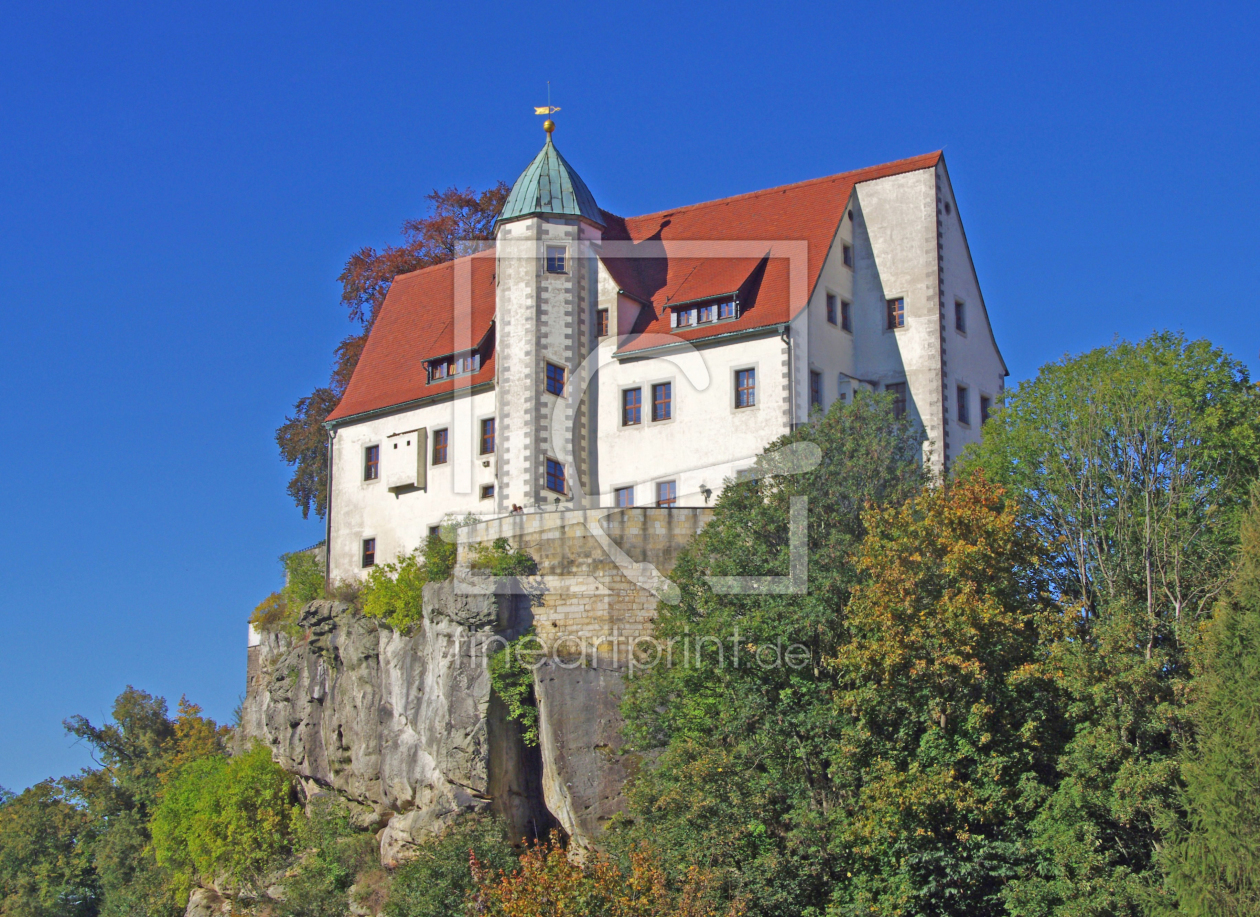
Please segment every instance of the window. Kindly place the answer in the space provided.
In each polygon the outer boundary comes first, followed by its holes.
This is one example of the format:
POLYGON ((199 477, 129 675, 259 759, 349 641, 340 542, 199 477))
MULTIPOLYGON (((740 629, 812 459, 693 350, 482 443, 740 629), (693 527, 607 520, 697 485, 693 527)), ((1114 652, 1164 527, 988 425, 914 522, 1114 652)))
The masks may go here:
POLYGON ((955 327, 957 332, 964 334, 966 333, 966 312, 965 303, 960 300, 956 300, 954 305, 955 327))
POLYGON ((562 246, 548 246, 546 250, 546 264, 548 273, 566 273, 566 249, 562 246))
POLYGON ((488 484, 486 485, 482 485, 480 489, 480 498, 484 500, 493 498, 495 494, 495 484, 488 484))
POLYGON ((837 305, 837 298, 835 294, 828 292, 826 295, 826 320, 830 323, 834 325, 838 324, 837 305))
POLYGON ((430 383, 453 376, 476 372, 481 368, 481 354, 477 351, 469 351, 459 354, 452 355, 429 361, 427 365, 428 379, 430 383))
POLYGON ((688 326, 694 324, 695 320, 695 310, 688 309, 682 310, 676 312, 676 326, 681 327, 688 326))
POLYGON ((640 425, 642 418, 642 388, 624 389, 622 395, 623 407, 622 426, 640 425))
POLYGON ((366 481, 378 480, 379 476, 379 445, 371 445, 366 448, 364 452, 364 466, 363 479, 366 481))
POLYGON ((890 383, 885 385, 885 391, 892 393, 894 397, 893 406, 894 414, 894 418, 900 419, 905 416, 908 407, 907 386, 903 381, 899 383, 890 383))
POLYGON ((652 402, 651 419, 656 422, 672 419, 672 383, 667 382, 652 385, 652 402))
POLYGON ((965 386, 959 385, 956 387, 957 403, 957 419, 960 424, 966 425, 970 425, 969 402, 969 389, 965 386))
POLYGON ((707 304, 699 307, 698 314, 698 321, 702 323, 711 322, 716 320, 717 310, 716 304, 707 304))
POLYGON ((989 419, 991 411, 991 397, 984 395, 980 395, 980 419, 981 425, 985 424, 989 419))
POLYGON ((436 430, 433 435, 433 447, 432 464, 437 465, 447 463, 448 459, 449 445, 449 430, 444 429, 440 430, 436 430))
POLYGON ((810 370, 810 401, 811 407, 822 407, 822 372, 810 370))
POLYGON ((734 300, 730 300, 718 304, 718 315, 719 319, 725 319, 734 318, 736 314, 736 304, 734 300))
POLYGON ((887 299, 887 329, 895 329, 905 327, 905 311, 904 298, 887 299))
POLYGON ((852 304, 846 300, 841 300, 840 308, 841 312, 841 317, 840 326, 843 330, 851 333, 853 329, 852 324, 852 304))
POLYGON ((853 268, 854 264, 853 248, 849 243, 842 243, 842 253, 843 263, 847 268, 853 268))
POLYGON ((634 507, 634 486, 629 486, 614 489, 614 496, 615 506, 621 508, 634 507))
POLYGON ((375 552, 376 542, 375 538, 365 538, 362 542, 361 566, 365 568, 370 567, 375 565, 375 552))
POLYGON ((485 455, 494 453, 496 449, 496 443, 495 439, 496 431, 496 418, 486 418, 481 420, 480 454, 485 455))
POLYGON ((567 494, 566 483, 565 468, 563 464, 553 459, 548 458, 546 461, 546 488, 559 494, 567 494))
POLYGON ((441 538, 441 525, 430 525, 428 528, 428 536, 431 538, 441 538))
POLYGON ((564 394, 565 376, 565 368, 549 362, 546 365, 546 392, 559 396, 564 394))
POLYGON ((656 506, 661 507, 673 506, 677 503, 676 485, 676 481, 663 481, 656 484, 656 506))
POLYGON ((756 392, 755 369, 738 370, 735 375, 736 389, 736 398, 735 403, 737 408, 742 408, 756 406, 756 392))
POLYGON ((603 337, 609 334, 609 309, 598 309, 596 312, 596 336, 603 337))

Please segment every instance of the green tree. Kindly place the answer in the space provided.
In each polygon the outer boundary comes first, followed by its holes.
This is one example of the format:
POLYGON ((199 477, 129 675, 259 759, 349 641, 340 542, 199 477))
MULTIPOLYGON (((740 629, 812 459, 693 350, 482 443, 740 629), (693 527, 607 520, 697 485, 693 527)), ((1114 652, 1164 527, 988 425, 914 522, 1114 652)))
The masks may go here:
POLYGON ((1188 651, 1203 620, 1227 582, 1248 485, 1260 469, 1260 416, 1245 366, 1206 343, 1164 333, 1135 344, 1121 343, 1051 364, 1009 396, 1005 407, 986 425, 984 442, 969 453, 962 467, 980 468, 1020 500, 1021 510, 1052 549, 1046 571, 1062 604, 1080 609, 1073 634, 1056 646, 1054 663, 1062 673, 1073 734, 1060 762, 1058 787, 1037 815, 1031 842, 1038 853, 1036 869, 1009 889, 1008 905, 1016 915, 1137 914, 1158 886, 1159 821, 1174 802, 1178 752, 1188 737, 1183 707, 1189 678, 1188 651))
POLYGON ((1192 715, 1198 738, 1197 746, 1182 753, 1184 819, 1176 827, 1166 855, 1170 886, 1179 904, 1178 913, 1207 917, 1232 917, 1260 913, 1260 486, 1252 489, 1251 508, 1242 528, 1239 561, 1234 581, 1207 629, 1201 667, 1192 694, 1192 715))
POLYGON ((659 664, 629 682, 623 708, 630 742, 641 748, 663 748, 655 766, 645 770, 629 791, 631 823, 618 832, 622 848, 650 841, 677 878, 693 864, 711 873, 748 902, 749 914, 797 916, 822 913, 840 872, 829 815, 843 802, 831 773, 844 763, 834 758, 841 737, 834 705, 839 677, 824 661, 838 652, 845 607, 860 576, 851 558, 866 533, 862 512, 869 505, 898 505, 918 492, 924 480, 920 462, 922 435, 907 418, 895 419, 889 397, 858 396, 772 444, 766 451, 819 448, 821 463, 804 473, 786 474, 776 461, 763 456, 754 479, 728 485, 716 503, 713 519, 680 557, 671 575, 681 592, 680 603, 659 606, 655 636, 666 645, 673 641, 674 665, 659 664), (808 497, 808 592, 801 595, 720 594, 706 576, 783 576, 790 571, 790 518, 793 497, 808 497))
POLYGON ((384 917, 446 917, 463 913, 463 904, 474 883, 469 858, 474 858, 488 874, 497 875, 513 873, 517 866, 517 854, 506 841, 506 829, 502 823, 492 818, 471 817, 457 823, 441 836, 417 844, 414 856, 396 870, 383 913, 384 917))
POLYGON ((311 800, 307 817, 297 820, 294 835, 294 847, 300 853, 297 862, 286 874, 284 882, 285 897, 276 910, 281 917, 345 917, 350 891, 358 877, 378 865, 378 851, 373 835, 353 826, 346 803, 329 796, 317 796, 311 800))
POLYGON ((91 816, 69 798, 63 786, 47 779, 16 796, 9 796, 0 807, 0 914, 4 917, 95 917, 99 912, 99 886, 88 853, 88 840, 98 827, 91 816))
POLYGON ((403 244, 378 251, 366 246, 349 258, 339 279, 342 284, 342 303, 348 308, 350 320, 359 324, 360 330, 344 339, 337 347, 329 382, 296 402, 293 413, 275 433, 281 456, 295 470, 286 489, 306 518, 312 510, 322 519, 327 509, 328 442, 322 425, 344 394, 374 322, 395 276, 454 259, 492 238, 493 224, 510 190, 501 182, 482 192, 454 187, 429 193, 430 212, 424 217, 403 223, 403 244))

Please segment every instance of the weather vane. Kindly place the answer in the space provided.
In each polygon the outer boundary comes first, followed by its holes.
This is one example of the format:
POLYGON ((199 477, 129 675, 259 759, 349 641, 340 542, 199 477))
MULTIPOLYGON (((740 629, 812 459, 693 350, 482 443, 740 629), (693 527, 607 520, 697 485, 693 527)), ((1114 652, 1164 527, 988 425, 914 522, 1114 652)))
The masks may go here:
POLYGON ((543 107, 535 106, 534 110, 536 115, 544 115, 548 116, 543 125, 544 129, 550 137, 555 127, 554 121, 551 120, 550 115, 561 110, 559 107, 554 107, 550 104, 551 100, 550 95, 550 83, 548 80, 547 85, 547 96, 548 104, 543 107))

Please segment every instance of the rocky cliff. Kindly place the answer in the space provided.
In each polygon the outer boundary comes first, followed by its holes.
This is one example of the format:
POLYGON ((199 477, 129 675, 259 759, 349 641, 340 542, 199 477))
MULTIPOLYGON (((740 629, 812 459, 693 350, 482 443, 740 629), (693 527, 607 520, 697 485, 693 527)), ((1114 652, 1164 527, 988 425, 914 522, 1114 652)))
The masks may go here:
POLYGON ((533 619, 528 597, 460 595, 447 583, 426 586, 422 621, 405 635, 332 601, 313 602, 303 610, 298 623, 303 636, 269 633, 251 652, 249 685, 242 713, 242 739, 264 741, 282 766, 299 776, 308 794, 333 791, 354 804, 360 823, 378 829, 383 864, 392 866, 407 856, 408 848, 465 814, 488 810, 502 817, 517 838, 541 836, 557 823, 579 844, 590 843, 624 802, 620 791, 636 759, 620 754, 619 670, 550 661, 537 668, 535 682, 540 711, 539 747, 527 747, 491 687, 485 661, 496 640, 509 640, 526 631, 533 619))

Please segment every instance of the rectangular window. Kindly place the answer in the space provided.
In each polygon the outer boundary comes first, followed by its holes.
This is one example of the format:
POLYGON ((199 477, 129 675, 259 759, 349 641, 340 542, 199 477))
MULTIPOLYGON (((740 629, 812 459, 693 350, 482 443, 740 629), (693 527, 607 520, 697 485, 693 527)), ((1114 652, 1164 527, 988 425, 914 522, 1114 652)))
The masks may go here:
POLYGON ((723 302, 718 305, 718 315, 719 319, 725 319, 734 318, 736 313, 736 305, 734 300, 723 302))
POLYGON ((853 249, 851 245, 847 243, 842 243, 842 253, 843 263, 847 268, 853 268, 854 264, 854 260, 853 249))
POLYGON ((700 306, 698 311, 699 315, 698 321, 702 323, 713 322, 716 318, 716 304, 700 306))
POLYGON ((841 299, 841 318, 840 327, 845 331, 852 332, 852 303, 841 299))
POLYGON ((665 382, 652 385, 652 406, 651 417, 654 422, 668 420, 672 418, 672 383, 665 382))
POLYGON ((615 488, 614 493, 615 506, 621 508, 634 507, 634 486, 615 488))
POLYGON ((434 431, 433 438, 433 445, 432 464, 437 465, 447 463, 448 459, 449 445, 449 430, 443 429, 434 431))
POLYGON ((957 332, 965 334, 967 329, 966 326, 966 312, 965 303, 960 300, 956 300, 954 305, 955 323, 955 327, 957 332))
POLYGON ((895 329, 905 327, 905 309, 904 298, 887 299, 887 329, 895 329))
POLYGON ((828 292, 826 295, 826 320, 830 323, 834 325, 838 324, 837 305, 838 299, 835 294, 828 292))
POLYGON ((375 562, 375 552, 376 542, 375 538, 365 538, 362 542, 361 566, 365 568, 374 566, 375 562))
POLYGON ((482 485, 480 489, 480 498, 484 500, 493 498, 495 494, 495 484, 488 484, 486 485, 482 485))
POLYGON ((695 318, 695 309, 679 310, 677 313, 676 326, 681 327, 688 326, 694 324, 695 318))
POLYGON ((370 481, 375 480, 379 478, 379 445, 373 445, 366 448, 364 454, 364 481, 370 481))
POLYGON ((822 372, 810 370, 810 401, 811 407, 822 407, 822 372))
POLYGON ((596 333, 597 337, 606 337, 609 333, 609 309, 598 309, 596 312, 596 333))
POLYGON ((969 389, 965 386, 959 385, 956 387, 957 405, 957 419, 960 424, 966 425, 970 425, 969 402, 969 389))
POLYGON ((429 538, 441 538, 441 526, 440 525, 432 525, 428 527, 428 534, 429 538))
POLYGON ((565 368, 549 362, 546 365, 546 392, 556 395, 563 395, 565 382, 565 368))
POLYGON ((736 408, 742 408, 756 406, 756 390, 755 369, 738 370, 735 375, 736 389, 736 408))
POLYGON ((622 394, 623 408, 622 425, 627 426, 640 424, 642 419, 642 388, 625 389, 622 394))
POLYGON ((496 449, 496 418, 486 418, 481 420, 480 454, 485 455, 494 453, 496 449))
POLYGON ((656 505, 660 507, 675 506, 677 500, 676 485, 676 481, 663 481, 656 484, 656 505))
POLYGON ((566 484, 565 468, 563 464, 553 459, 548 458, 546 461, 546 485, 547 489, 562 495, 567 493, 566 484))
POLYGON ((894 398, 893 405, 894 418, 900 419, 906 415, 908 406, 907 385, 903 382, 898 383, 890 383, 885 385, 885 391, 893 393, 894 398))
POLYGON ((547 272, 552 273, 566 273, 566 249, 562 246, 548 246, 546 252, 546 258, 547 272))
POLYGON ((984 395, 980 395, 980 421, 983 426, 989 420, 991 411, 991 397, 984 395))

